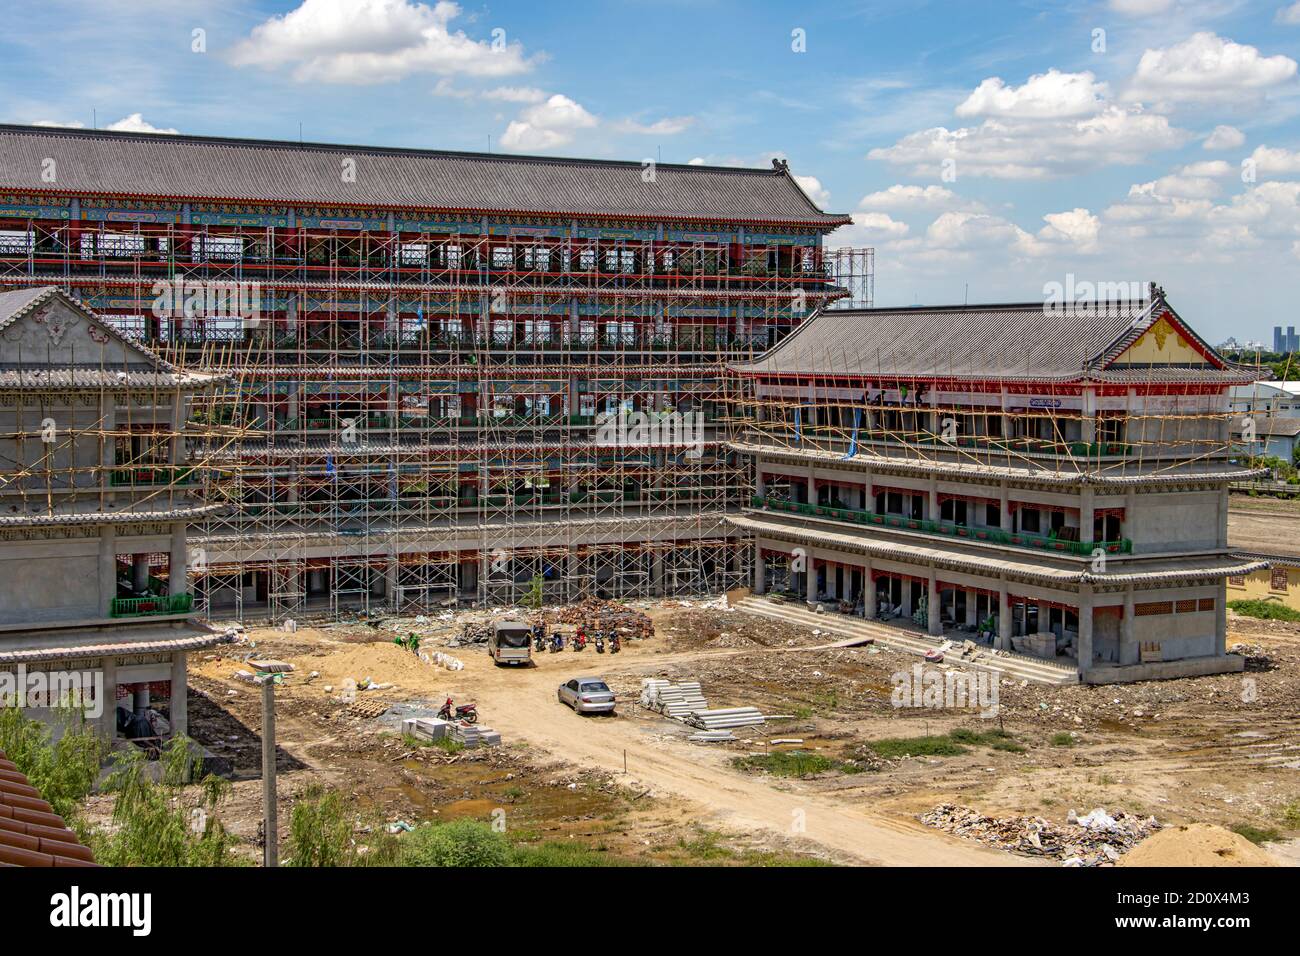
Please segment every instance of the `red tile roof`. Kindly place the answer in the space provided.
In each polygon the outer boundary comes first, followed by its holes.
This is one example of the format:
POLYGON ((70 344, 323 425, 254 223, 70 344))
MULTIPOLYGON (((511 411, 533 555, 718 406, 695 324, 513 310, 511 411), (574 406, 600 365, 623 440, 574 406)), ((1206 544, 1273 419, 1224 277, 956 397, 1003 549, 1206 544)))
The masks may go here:
POLYGON ((0 866, 43 867, 74 867, 95 866, 92 851, 80 843, 74 834, 4 752, 0 750, 0 866))

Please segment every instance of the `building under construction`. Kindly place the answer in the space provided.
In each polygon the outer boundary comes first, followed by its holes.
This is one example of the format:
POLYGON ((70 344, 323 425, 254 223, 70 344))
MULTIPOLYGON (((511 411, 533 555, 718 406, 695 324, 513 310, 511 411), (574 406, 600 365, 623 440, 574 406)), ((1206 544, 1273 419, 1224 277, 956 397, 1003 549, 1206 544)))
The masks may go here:
POLYGON ((202 366, 235 376, 241 388, 198 409, 219 479, 204 484, 208 502, 224 505, 190 533, 195 606, 216 613, 277 619, 313 610, 421 609, 455 598, 507 603, 538 591, 547 602, 609 596, 717 592, 750 581, 752 557, 743 532, 726 521, 748 493, 747 462, 725 444, 726 365, 772 347, 807 316, 834 303, 870 304, 871 251, 824 248, 824 236, 849 217, 824 213, 801 191, 784 162, 756 170, 2 126, 0 130, 0 289, 56 285, 180 368, 202 366))
POLYGON ((1229 389, 1254 380, 1258 370, 1230 363, 1205 344, 1156 288, 1143 300, 1077 304, 1021 304, 855 310, 818 315, 764 356, 737 364, 736 438, 730 448, 753 458, 756 484, 749 510, 729 521, 755 538, 754 591, 784 591, 812 606, 915 625, 926 633, 1047 661, 1085 681, 1100 683, 1241 670, 1244 658, 1226 654, 1225 580, 1266 566, 1230 552, 1227 536, 1229 483, 1258 473, 1238 463, 1230 435, 1229 389))

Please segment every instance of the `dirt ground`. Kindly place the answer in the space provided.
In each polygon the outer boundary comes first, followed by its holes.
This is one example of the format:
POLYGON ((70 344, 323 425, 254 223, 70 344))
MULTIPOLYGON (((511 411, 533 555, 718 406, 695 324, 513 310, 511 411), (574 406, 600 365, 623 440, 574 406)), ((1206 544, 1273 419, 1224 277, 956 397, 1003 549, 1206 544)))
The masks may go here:
POLYGON ((1243 494, 1233 494, 1230 500, 1228 530, 1230 546, 1241 550, 1275 554, 1300 554, 1300 498, 1251 497, 1243 494))
POLYGON ((1250 654, 1247 673, 1113 687, 1050 687, 1003 679, 996 719, 982 719, 978 711, 896 708, 891 701, 894 674, 911 669, 920 658, 880 647, 832 647, 835 637, 733 609, 719 601, 639 603, 656 622, 655 637, 626 643, 622 654, 542 653, 530 668, 497 668, 480 645, 445 647, 463 616, 249 631, 243 640, 191 657, 191 734, 233 770, 234 791, 220 816, 256 858, 260 815, 260 689, 238 676, 249 658, 271 657, 295 665, 277 694, 281 839, 294 798, 314 782, 342 789, 368 824, 490 816, 497 808, 526 840, 579 840, 622 861, 656 864, 701 863, 735 865, 813 860, 862 864, 1022 865, 1037 862, 924 826, 918 815, 942 803, 962 804, 994 817, 1040 816, 1056 823, 1098 807, 1157 818, 1162 825, 1201 823, 1269 832, 1266 848, 1282 863, 1293 863, 1300 762, 1300 627, 1231 617, 1229 641, 1250 654), (740 731, 732 744, 693 744, 688 728, 636 705, 645 677, 700 680, 711 708, 750 705, 783 719, 740 731), (436 710, 446 696, 477 703, 483 724, 502 733, 503 746, 450 754, 402 740, 400 716, 436 710), (863 762, 869 742, 995 728, 1009 734, 1010 746, 973 745, 954 756, 895 756, 863 762), (556 687, 567 678, 589 674, 604 676, 621 700, 617 717, 582 717, 556 702, 556 687), (796 778, 735 766, 734 759, 793 749, 826 758, 829 768, 796 778), (409 628, 424 634, 424 645, 462 660, 463 670, 439 668, 391 642, 409 628), (384 718, 360 716, 342 698, 346 680, 393 686, 358 692, 357 700, 394 705, 384 718))

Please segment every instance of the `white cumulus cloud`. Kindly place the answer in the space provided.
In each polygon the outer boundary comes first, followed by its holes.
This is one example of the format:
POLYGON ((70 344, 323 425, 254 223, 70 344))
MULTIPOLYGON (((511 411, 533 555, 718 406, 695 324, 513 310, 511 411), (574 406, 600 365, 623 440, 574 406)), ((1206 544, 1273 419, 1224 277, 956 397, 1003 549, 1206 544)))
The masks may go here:
POLYGON ((1238 148, 1244 144, 1246 139, 1245 134, 1235 127, 1228 125, 1218 125, 1206 138, 1203 143, 1203 148, 1207 150, 1225 150, 1238 148))
POLYGON ((982 117, 1002 117, 1052 119, 1091 115, 1099 111, 1105 104, 1107 90, 1106 83, 1098 82, 1092 72, 1064 73, 1052 68, 1045 74, 1032 75, 1021 87, 1007 86, 1002 79, 996 77, 985 79, 955 110, 956 115, 963 118, 982 117))
POLYGON ((501 139, 501 145, 506 149, 514 151, 547 150, 568 144, 579 130, 594 128, 600 121, 577 102, 561 94, 553 94, 544 101, 525 109, 516 120, 510 122, 501 139))
POLYGON ((1168 48, 1146 50, 1141 57, 1127 93, 1128 98, 1153 103, 1163 108, 1180 102, 1203 101, 1240 102, 1243 96, 1257 97, 1265 91, 1295 77, 1297 62, 1284 55, 1265 56, 1255 47, 1235 42, 1203 30, 1168 48))
POLYGON ((504 76, 526 72, 532 65, 519 43, 508 41, 503 34, 495 34, 491 40, 475 40, 450 25, 462 12, 457 4, 443 0, 432 5, 410 0, 303 0, 297 8, 263 22, 233 48, 230 58, 235 65, 275 69, 290 67, 296 80, 360 85, 394 81, 418 73, 476 76, 504 76))

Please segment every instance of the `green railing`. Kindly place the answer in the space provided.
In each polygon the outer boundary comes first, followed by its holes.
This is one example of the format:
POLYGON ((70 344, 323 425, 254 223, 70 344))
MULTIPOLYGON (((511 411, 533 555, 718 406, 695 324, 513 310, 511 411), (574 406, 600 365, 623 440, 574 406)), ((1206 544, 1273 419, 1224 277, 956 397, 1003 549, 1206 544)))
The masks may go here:
POLYGON ((117 487, 135 485, 167 484, 174 483, 187 484, 198 480, 199 476, 193 466, 146 465, 115 468, 110 474, 110 485, 117 487))
POLYGON ((753 507, 809 516, 830 518, 834 520, 861 525, 893 528, 952 538, 960 538, 1089 557, 1098 547, 1111 554, 1131 553, 1132 545, 1129 539, 1094 542, 1071 541, 1054 537, 982 527, 968 527, 951 522, 935 521, 867 511, 776 500, 755 495, 751 500, 753 507))
POLYGON ((187 613, 192 610, 193 597, 189 594, 125 598, 115 598, 110 601, 109 613, 112 618, 187 613))

